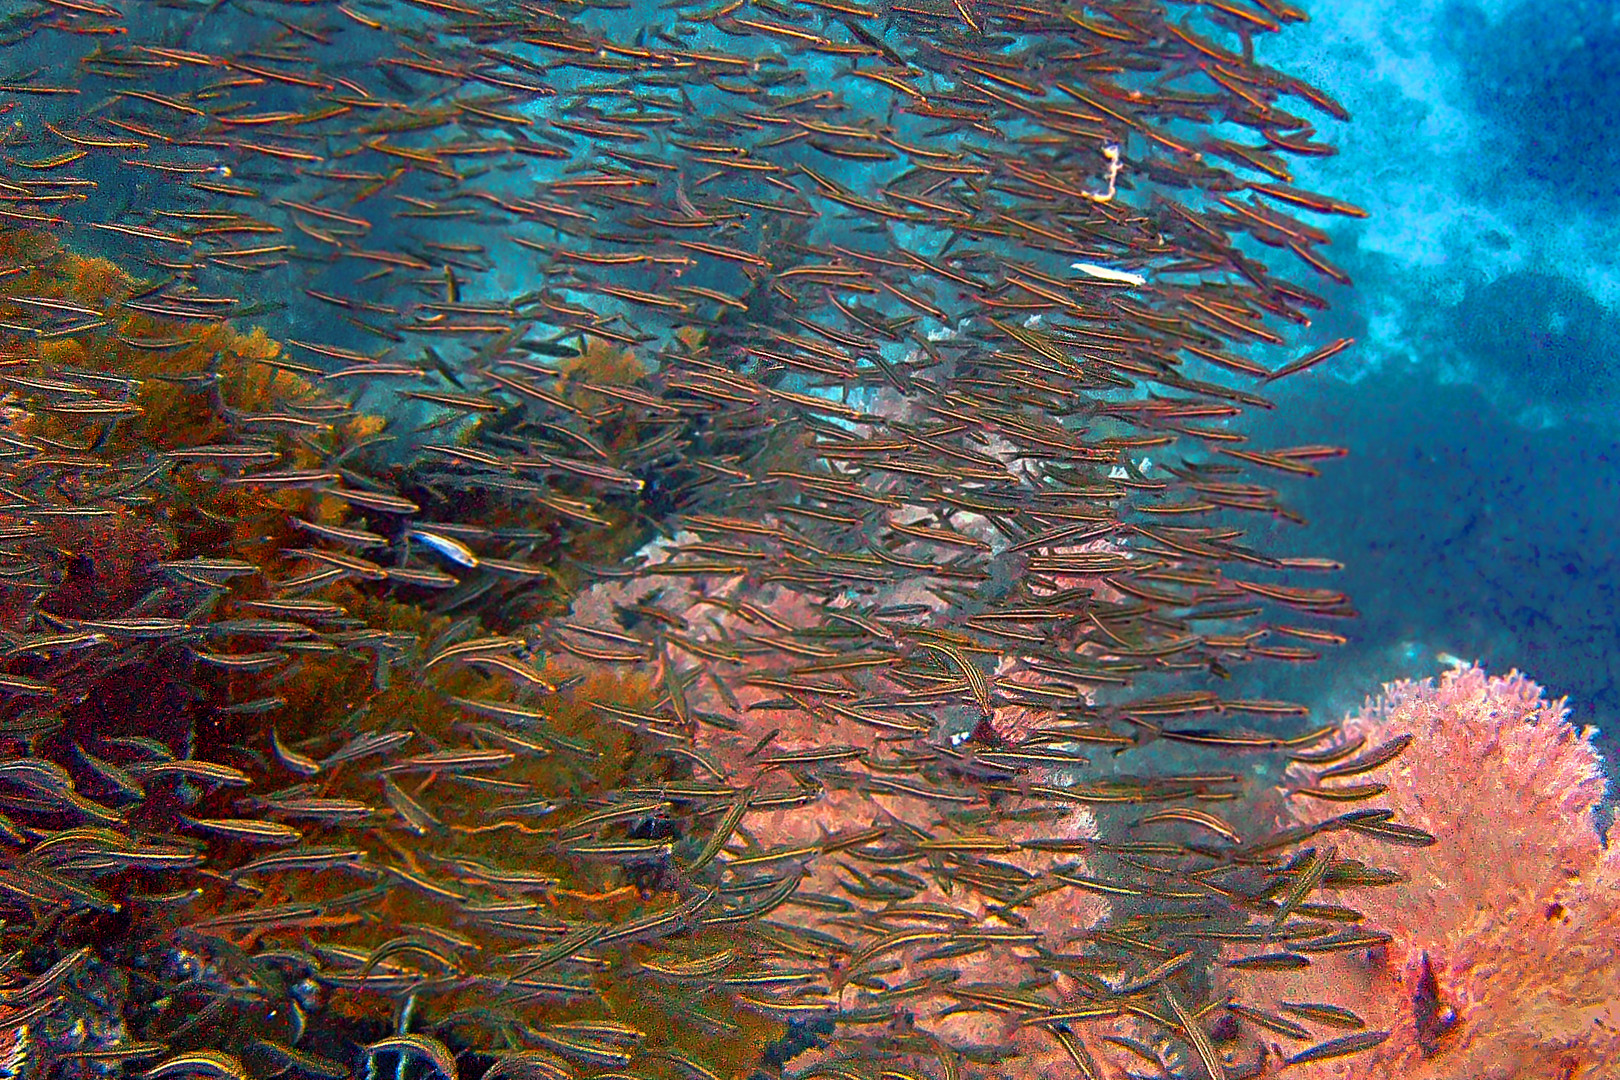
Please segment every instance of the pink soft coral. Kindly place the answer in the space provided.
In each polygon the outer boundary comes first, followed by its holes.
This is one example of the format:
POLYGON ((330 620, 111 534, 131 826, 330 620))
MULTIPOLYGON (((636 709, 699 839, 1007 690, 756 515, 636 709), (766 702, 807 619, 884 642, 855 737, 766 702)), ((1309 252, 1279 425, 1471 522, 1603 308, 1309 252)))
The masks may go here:
MULTIPOLYGON (((890 987, 903 987, 904 1011, 881 1035, 905 1036, 909 1050, 886 1046, 897 1076, 939 1064, 927 1055, 913 1061, 913 1035, 939 1046, 1017 1048, 1018 1071, 976 1074, 1010 1078, 1063 1075, 1071 1066, 1062 1045, 1041 1026, 1019 1023, 1020 1012, 972 997, 998 989, 1021 992, 1057 1007, 1078 991, 1071 975, 1042 976, 1036 950, 1019 932, 1034 931, 1050 953, 1072 951, 1108 914, 1107 900, 1091 891, 1054 885, 1032 889, 1009 905, 1010 879, 1026 874, 1031 884, 1059 869, 1085 876, 1085 856, 1026 842, 1095 840, 1098 826, 1090 810, 1078 806, 1041 813, 1015 795, 1002 794, 993 805, 982 795, 944 789, 948 802, 918 794, 934 786, 907 770, 894 731, 922 722, 904 712, 867 710, 849 687, 863 685, 874 700, 901 697, 900 683, 888 681, 886 660, 842 682, 798 672, 811 658, 777 647, 794 630, 812 629, 853 604, 822 599, 783 583, 753 584, 740 575, 655 573, 680 545, 698 542, 691 533, 674 540, 648 545, 644 574, 595 584, 578 597, 563 628, 578 644, 596 641, 583 628, 624 641, 625 615, 654 610, 682 627, 676 644, 664 649, 658 663, 674 668, 659 684, 680 683, 689 714, 708 718, 689 731, 694 758, 730 781, 766 794, 743 816, 722 860, 788 851, 769 865, 801 875, 781 918, 818 934, 859 942, 850 931, 857 914, 871 915, 868 944, 890 931, 977 927, 993 935, 974 953, 941 953, 938 934, 885 948, 848 973, 827 956, 828 1003, 849 1011, 888 1005, 890 987), (817 846, 871 830, 887 833, 890 844, 908 837, 962 842, 962 852, 913 865, 915 876, 847 857, 837 845, 822 855, 817 846), (839 751, 835 769, 793 757, 839 751), (884 901, 880 890, 913 878, 896 900, 884 901), (729 662, 727 680, 693 676, 729 662), (783 799, 797 787, 814 801, 783 799)), ((1031 737, 1053 718, 1030 707, 997 702, 983 722, 998 746, 1031 737)), ((938 613, 946 605, 916 581, 885 586, 883 601, 938 613)), ((1004 665, 993 671, 997 685, 1038 685, 1036 676, 1004 665)), ((1030 782, 1063 785, 1071 781, 1056 768, 1030 768, 1030 782)), ((794 1068, 806 1072, 837 1050, 797 1058, 794 1068)), ((919 738, 958 747, 944 732, 916 728, 919 738)), ((591 664, 570 656, 560 662, 591 671, 591 664)))
MULTIPOLYGON (((1605 782, 1590 734, 1570 725, 1564 701, 1548 702, 1541 687, 1518 673, 1490 677, 1477 667, 1463 667, 1430 681, 1397 683, 1345 723, 1345 737, 1375 747, 1406 733, 1416 737, 1401 758, 1369 777, 1389 784, 1387 804, 1398 809, 1402 821, 1435 834, 1436 845, 1405 850, 1353 832, 1335 832, 1319 839, 1337 846, 1337 857, 1396 867, 1407 881, 1355 894, 1368 924, 1393 933, 1387 948, 1373 953, 1316 955, 1310 968, 1262 983, 1233 978, 1230 988, 1241 1002, 1276 1012, 1281 1002, 1333 1002, 1354 1008, 1373 1030, 1390 1030, 1391 1037, 1372 1053, 1288 1068, 1292 1080, 1350 1076, 1419 1080, 1613 1080, 1620 1069, 1620 845, 1602 845, 1593 816, 1605 782)), ((1345 807, 1295 798, 1294 816, 1304 822, 1322 821, 1345 807)))

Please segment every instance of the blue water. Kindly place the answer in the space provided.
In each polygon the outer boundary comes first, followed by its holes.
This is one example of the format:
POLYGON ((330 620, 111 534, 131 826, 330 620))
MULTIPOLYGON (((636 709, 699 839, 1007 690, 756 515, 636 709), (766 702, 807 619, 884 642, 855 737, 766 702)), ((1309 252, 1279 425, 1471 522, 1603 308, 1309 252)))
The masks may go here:
POLYGON ((1340 154, 1296 163, 1303 186, 1332 191, 1370 211, 1366 222, 1332 223, 1333 257, 1355 276, 1354 288, 1325 290, 1335 306, 1310 331, 1322 341, 1354 335, 1360 343, 1347 356, 1291 380, 1275 411, 1256 419, 1257 442, 1342 441, 1353 453, 1319 480, 1289 489, 1308 521, 1302 545, 1345 562, 1344 585, 1362 613, 1333 662, 1300 672, 1323 706, 1352 707, 1381 680, 1432 675, 1442 651, 1501 671, 1517 666, 1569 701, 1574 722, 1599 727, 1598 744, 1611 763, 1620 752, 1620 534, 1620 389, 1615 366, 1620 344, 1620 39, 1613 3, 1534 4, 1342 0, 1312 5, 1314 22, 1265 43, 1265 56, 1327 88, 1354 113, 1352 124, 1321 126, 1340 154))

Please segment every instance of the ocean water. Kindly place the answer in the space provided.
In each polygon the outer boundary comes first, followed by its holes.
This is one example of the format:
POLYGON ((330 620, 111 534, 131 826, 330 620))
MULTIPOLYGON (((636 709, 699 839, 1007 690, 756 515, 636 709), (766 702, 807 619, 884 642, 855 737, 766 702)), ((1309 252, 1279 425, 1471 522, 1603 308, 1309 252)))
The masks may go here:
POLYGON ((1620 287, 1611 245, 1620 190, 1614 156, 1615 12, 1603 4, 1571 5, 1549 14, 1520 4, 1320 4, 1311 24, 1277 42, 1279 61, 1329 87, 1354 112, 1354 123, 1330 129, 1341 154, 1302 164, 1302 174, 1373 211, 1368 220, 1334 232, 1336 254, 1355 277, 1354 289, 1329 292, 1336 305, 1312 333, 1357 336, 1357 352, 1260 422, 1279 439, 1342 438, 1353 451, 1326 485, 1301 485, 1300 502, 1316 545, 1339 554, 1362 616, 1339 663, 1310 673, 1343 708, 1356 704, 1372 682, 1430 674, 1438 652, 1529 673, 1568 700, 1576 721, 1596 726, 1606 758, 1615 759, 1615 636, 1608 630, 1616 584, 1616 392, 1611 364, 1620 330, 1615 313, 1620 287))

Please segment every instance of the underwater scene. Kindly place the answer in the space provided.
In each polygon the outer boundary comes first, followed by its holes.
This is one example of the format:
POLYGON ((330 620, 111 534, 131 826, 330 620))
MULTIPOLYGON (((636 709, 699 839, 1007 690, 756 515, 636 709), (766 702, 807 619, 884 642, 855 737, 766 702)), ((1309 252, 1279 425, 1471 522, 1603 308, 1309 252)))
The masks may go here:
POLYGON ((1620 855, 1609 837, 1620 686, 1620 380, 1620 24, 1609 4, 1426 0, 3 0, 0 4, 0 1079, 313 1080, 1615 1080, 1620 1077, 1620 855))

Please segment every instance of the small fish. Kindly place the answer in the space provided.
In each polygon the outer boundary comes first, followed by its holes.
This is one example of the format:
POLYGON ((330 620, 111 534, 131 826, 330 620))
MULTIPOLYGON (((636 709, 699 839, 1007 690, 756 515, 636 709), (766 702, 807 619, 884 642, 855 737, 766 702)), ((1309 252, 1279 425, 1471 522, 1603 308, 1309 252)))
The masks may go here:
POLYGON ((282 742, 276 729, 272 727, 272 748, 276 760, 289 770, 303 776, 314 776, 320 771, 321 765, 312 758, 288 747, 282 742))
POLYGON ((673 853, 673 841, 652 839, 623 839, 619 840, 585 841, 564 841, 561 847, 566 853, 587 858, 627 858, 643 860, 658 858, 666 858, 673 853))
POLYGON ((1355 1034, 1324 1042, 1293 1055, 1285 1061, 1289 1065, 1310 1063, 1357 1053, 1371 1049, 1381 1044, 1389 1038, 1391 1031, 1373 1031, 1355 1034))
POLYGON ((1369 772, 1395 760, 1410 746, 1415 737, 1411 734, 1402 734, 1351 760, 1334 766, 1316 775, 1316 783, 1320 784, 1326 780, 1369 772))
POLYGON ((579 1059, 591 1064, 622 1068, 631 1062, 633 1050, 643 1037, 640 1032, 626 1025, 581 1023, 551 1024, 544 1028, 531 1029, 530 1037, 569 1057, 579 1059))
POLYGON ((43 656, 109 644, 112 639, 105 634, 95 631, 83 631, 75 633, 64 633, 26 636, 6 650, 1 659, 25 653, 43 656))
POLYGON ((1289 1038, 1307 1041, 1311 1036, 1309 1030, 1303 1026, 1279 1016, 1233 1002, 1229 1002, 1226 1007, 1230 1012, 1259 1026, 1289 1038))
POLYGON ((497 719, 529 726, 549 723, 551 718, 543 711, 509 702, 482 699, 466 698, 449 694, 450 700, 474 712, 497 719))
POLYGON ((594 831, 602 825, 628 819, 665 815, 674 805, 667 800, 657 799, 616 803, 598 811, 594 811, 572 820, 562 827, 564 833, 588 833, 594 831))
POLYGON ((412 935, 402 935, 390 939, 377 947, 366 959, 360 974, 363 978, 380 965, 398 955, 409 953, 431 960, 441 971, 448 973, 459 973, 460 967, 454 960, 423 939, 412 935))
POLYGON ((75 1054, 64 1055, 65 1058, 81 1058, 91 1061, 118 1062, 159 1055, 166 1052, 169 1048, 166 1044, 159 1042, 125 1042, 101 1049, 80 1051, 75 1054))
POLYGON ((703 848, 687 868, 691 871, 700 870, 714 860, 720 853, 725 844, 729 841, 748 811, 754 793, 751 788, 740 791, 717 825, 703 848))
POLYGON ((502 636, 491 636, 464 641, 446 646, 429 657, 423 665, 424 669, 431 668, 447 660, 474 657, 487 653, 501 653, 524 647, 525 643, 521 638, 502 636))
POLYGON ((281 853, 263 857, 238 867, 231 874, 232 879, 248 874, 264 872, 279 872, 293 870, 320 870, 361 865, 366 860, 366 853, 361 849, 315 846, 290 849, 281 853))
POLYGON ((1070 267, 1091 278, 1133 286, 1140 286, 1147 283, 1147 278, 1142 274, 1087 262, 1073 262, 1070 267))
POLYGON ((1328 787, 1317 785, 1307 785, 1289 790, 1291 795, 1299 795, 1326 801, 1341 802, 1354 802, 1376 797, 1388 791, 1389 784, 1374 782, 1336 787, 1328 787))
POLYGON ((381 769, 380 773, 387 774, 408 771, 423 771, 453 773, 477 769, 500 768, 513 763, 517 756, 510 751, 467 748, 452 750, 436 751, 392 761, 381 769))
POLYGON ((65 979, 77 973, 92 956, 94 951, 90 946, 84 946, 58 960, 46 970, 22 986, 0 992, 0 1000, 8 1004, 26 1003, 34 1001, 54 988, 65 979))
POLYGON ((283 708, 287 705, 287 700, 279 695, 272 695, 226 706, 219 707, 218 711, 226 715, 238 715, 242 716, 259 715, 283 708))
POLYGON ((356 737, 320 761, 320 767, 325 768, 377 754, 389 753, 403 746, 416 736, 413 731, 398 731, 387 733, 366 733, 356 737))
POLYGON ((1429 847, 1439 842, 1435 835, 1424 830, 1389 821, 1364 822, 1347 823, 1345 827, 1359 833, 1379 839, 1385 842, 1408 847, 1429 847))
POLYGON ((248 1074, 241 1060, 234 1055, 212 1050, 197 1050, 169 1058, 141 1074, 144 1080, 166 1080, 170 1077, 185 1076, 198 1076, 221 1080, 248 1080, 248 1074))
POLYGON ((1139 976, 1122 982, 1118 987, 1112 988, 1112 992, 1117 996, 1133 994, 1162 983, 1172 975, 1186 968, 1192 961, 1196 955, 1194 951, 1188 950, 1171 957, 1139 976))
POLYGON ((443 823, 407 793, 389 776, 385 774, 382 778, 385 799, 409 829, 418 835, 427 835, 431 832, 443 828, 443 823))
POLYGON ((178 775, 190 779, 223 786, 242 787, 251 785, 252 777, 236 768, 217 763, 191 759, 178 759, 169 761, 134 763, 126 767, 126 771, 135 776, 148 778, 163 775, 178 775))
POLYGON ((1226 962, 1224 966, 1239 970, 1284 971, 1301 969, 1310 965, 1310 958, 1291 952, 1276 952, 1237 958, 1226 962))
POLYGON ((376 813, 375 808, 356 800, 333 798, 275 798, 265 800, 264 805, 278 813, 296 817, 311 817, 333 822, 342 822, 368 819, 376 813))
POLYGON ((118 790, 120 794, 136 799, 143 799, 147 796, 145 790, 135 778, 126 770, 111 762, 91 754, 82 747, 77 747, 79 755, 97 776, 118 790))
POLYGON ((17 674, 0 673, 0 691, 17 694, 40 696, 53 696, 59 691, 49 683, 17 674))
POLYGON ((988 683, 978 666, 966 658, 959 649, 947 643, 927 641, 919 641, 918 646, 948 657, 961 670, 975 699, 984 715, 992 715, 994 708, 988 683))
POLYGON ((276 650, 264 650, 242 653, 221 653, 193 648, 192 654, 199 662, 239 672, 252 672, 268 670, 286 663, 291 656, 288 652, 276 650))
POLYGON ((324 492, 352 504, 367 509, 400 515, 409 515, 418 513, 422 509, 419 505, 394 493, 344 488, 325 488, 324 492))
POLYGON ((1199 825, 1236 844, 1242 844, 1241 836, 1224 820, 1213 814, 1192 808, 1173 807, 1154 812, 1140 819, 1138 825, 1150 824, 1165 821, 1181 821, 1199 825))
POLYGON ((302 833, 294 827, 275 822, 252 819, 221 819, 211 818, 201 819, 182 816, 182 820, 193 827, 223 836, 255 842, 278 844, 295 843, 302 838, 302 833))
POLYGON ((1292 948, 1301 953, 1316 953, 1339 952, 1373 948, 1387 945, 1392 939, 1390 934, 1381 931, 1355 930, 1329 934, 1321 937, 1299 940, 1292 943, 1292 948))
POLYGON ((387 547, 389 542, 387 537, 366 530, 319 523, 300 518, 293 518, 291 523, 297 527, 321 537, 362 547, 387 547))
POLYGON ((1269 933, 1274 936, 1312 891, 1320 885, 1331 867, 1336 853, 1336 848, 1309 848, 1293 861, 1290 871, 1293 875, 1287 892, 1274 917, 1269 933))
POLYGON ((559 692, 559 687, 532 666, 512 656, 496 654, 484 654, 471 657, 465 662, 471 665, 492 667, 512 675, 531 685, 553 694, 559 692))
POLYGON ((386 569, 386 576, 389 581, 427 589, 447 589, 454 588, 460 584, 460 580, 450 575, 431 569, 416 567, 396 567, 386 569))
POLYGON ((437 533, 421 529, 411 529, 405 534, 408 538, 423 544, 440 556, 453 564, 467 568, 476 568, 479 564, 479 558, 470 548, 453 538, 437 533))
POLYGON ((376 1069, 373 1059, 380 1053, 396 1053, 402 1062, 414 1057, 421 1060, 443 1080, 457 1080, 458 1073, 454 1054, 440 1041, 424 1035, 409 1034, 384 1038, 364 1047, 368 1072, 375 1075, 376 1069))
POLYGON ((1278 1007, 1283 1011, 1308 1020, 1334 1027, 1352 1030, 1364 1029, 1367 1024, 1357 1015, 1348 1009, 1328 1004, 1279 1002, 1278 1007))
POLYGON ((1183 1033, 1192 1044, 1210 1080, 1227 1080, 1226 1072, 1200 1021, 1181 1001, 1179 997, 1167 983, 1163 990, 1166 1002, 1170 1007, 1183 1033))

